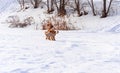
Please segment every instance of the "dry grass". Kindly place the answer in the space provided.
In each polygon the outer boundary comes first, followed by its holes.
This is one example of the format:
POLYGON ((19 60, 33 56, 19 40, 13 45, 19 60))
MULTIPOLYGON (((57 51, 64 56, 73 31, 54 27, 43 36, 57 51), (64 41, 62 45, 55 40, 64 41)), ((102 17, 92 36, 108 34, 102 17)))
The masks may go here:
POLYGON ((69 26, 67 19, 67 17, 60 17, 54 16, 56 17, 51 16, 53 17, 50 17, 42 22, 42 29, 45 30, 47 29, 47 24, 51 23, 54 27, 55 30, 72 30, 76 28, 72 25, 73 26, 69 26))
POLYGON ((28 17, 26 18, 22 21, 20 21, 20 18, 16 15, 14 16, 9 16, 6 21, 6 22, 10 24, 9 27, 14 28, 22 28, 32 24, 34 22, 34 18, 32 17, 28 17))

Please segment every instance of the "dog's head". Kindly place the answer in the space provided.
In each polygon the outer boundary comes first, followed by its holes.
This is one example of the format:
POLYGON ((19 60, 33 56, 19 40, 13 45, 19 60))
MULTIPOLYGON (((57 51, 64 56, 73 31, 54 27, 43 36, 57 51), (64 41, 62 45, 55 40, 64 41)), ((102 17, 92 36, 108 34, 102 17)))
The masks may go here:
POLYGON ((47 30, 48 29, 54 28, 53 27, 52 23, 48 23, 46 26, 47 30))

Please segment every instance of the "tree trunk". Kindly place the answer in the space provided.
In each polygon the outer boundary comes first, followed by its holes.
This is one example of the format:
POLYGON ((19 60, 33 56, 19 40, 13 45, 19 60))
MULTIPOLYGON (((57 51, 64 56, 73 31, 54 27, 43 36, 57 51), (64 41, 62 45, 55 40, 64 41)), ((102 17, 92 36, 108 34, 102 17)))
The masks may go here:
POLYGON ((51 0, 51 11, 54 11, 54 0, 51 0))
POLYGON ((76 9, 78 14, 78 16, 82 16, 80 8, 80 4, 79 0, 75 0, 76 9))
POLYGON ((48 14, 50 11, 49 4, 49 0, 47 0, 47 10, 48 14))
POLYGON ((103 18, 107 17, 106 8, 106 0, 103 0, 103 9, 101 18, 103 18))
POLYGON ((113 1, 114 0, 110 0, 110 2, 108 6, 108 8, 107 10, 106 4, 106 0, 103 0, 103 9, 101 18, 103 18, 107 17, 110 10, 111 5, 113 1))
POLYGON ((59 10, 58 13, 59 11, 58 15, 60 16, 64 16, 66 14, 65 5, 65 0, 60 0, 59 10))
POLYGON ((38 8, 39 6, 39 0, 34 0, 35 3, 34 8, 38 8))
POLYGON ((56 0, 54 0, 54 3, 57 9, 58 14, 59 12, 59 8, 57 4, 56 0))
POLYGON ((47 0, 47 9, 48 7, 47 12, 50 13, 54 11, 54 5, 53 7, 54 0, 49 1, 51 0, 47 0))
POLYGON ((93 16, 96 16, 94 5, 93 0, 91 0, 91 4, 92 8, 93 16))
POLYGON ((30 1, 34 8, 38 8, 40 3, 42 0, 30 0, 30 1))
POLYGON ((109 13, 111 5, 113 1, 114 0, 110 0, 109 7, 108 5, 107 15, 109 13))
POLYGON ((20 5, 21 9, 21 10, 25 9, 25 1, 23 0, 17 0, 20 5))

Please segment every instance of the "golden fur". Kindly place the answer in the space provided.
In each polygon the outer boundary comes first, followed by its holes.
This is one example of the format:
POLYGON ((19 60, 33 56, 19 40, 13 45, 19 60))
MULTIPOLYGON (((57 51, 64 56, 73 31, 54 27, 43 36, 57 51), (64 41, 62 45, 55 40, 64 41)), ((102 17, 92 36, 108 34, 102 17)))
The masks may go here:
POLYGON ((46 40, 48 40, 55 41, 55 37, 58 32, 59 31, 55 31, 52 24, 48 24, 47 26, 48 30, 46 32, 45 30, 46 40))

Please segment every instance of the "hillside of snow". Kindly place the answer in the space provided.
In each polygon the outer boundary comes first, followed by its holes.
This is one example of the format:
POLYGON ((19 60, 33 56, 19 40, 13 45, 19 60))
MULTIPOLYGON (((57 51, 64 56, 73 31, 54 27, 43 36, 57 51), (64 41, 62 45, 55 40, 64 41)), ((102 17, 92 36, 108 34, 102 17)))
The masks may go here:
MULTIPOLYGON (((108 31, 115 32, 120 32, 119 28, 120 30, 120 27, 118 26, 120 23, 120 4, 117 2, 120 2, 119 0, 118 1, 116 0, 117 1, 113 3, 113 7, 115 11, 115 14, 103 19, 102 20, 98 14, 98 16, 94 16, 90 15, 91 14, 85 16, 79 17, 78 17, 74 14, 73 14, 66 18, 66 21, 69 21, 69 24, 71 24, 75 26, 77 30, 78 29, 82 31, 89 32, 98 32, 98 31, 102 32, 100 31, 104 32, 108 31), (116 8, 114 8, 114 5, 117 6, 118 9, 116 11, 116 8)), ((35 21, 34 25, 33 25, 27 28, 30 28, 30 30, 33 29, 37 28, 36 27, 37 25, 39 30, 40 29, 42 28, 41 23, 45 20, 43 19, 48 19, 50 17, 54 16, 54 14, 50 14, 50 15, 46 13, 46 8, 44 9, 40 8, 36 9, 30 8, 24 11, 20 11, 20 7, 17 1, 11 0, 10 1, 8 0, 5 1, 1 0, 0 3, 1 3, 0 6, 0 14, 2 17, 1 19, 0 17, 0 22, 5 24, 2 24, 6 26, 4 27, 8 26, 7 27, 11 24, 6 23, 6 19, 10 16, 12 16, 17 15, 20 19, 20 21, 22 21, 26 18, 29 17, 33 17, 35 21)), ((98 1, 100 0, 96 1, 96 2, 100 2, 98 1)))

